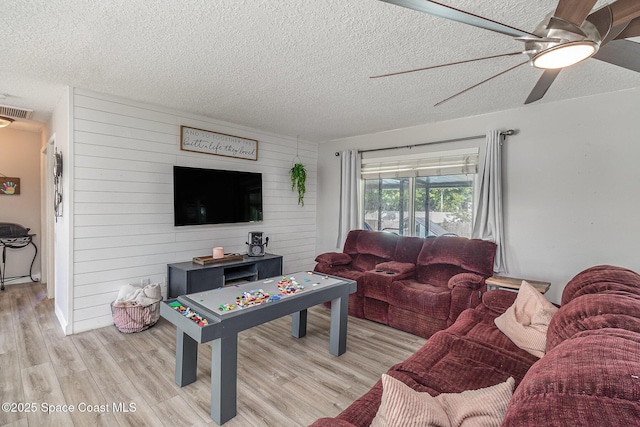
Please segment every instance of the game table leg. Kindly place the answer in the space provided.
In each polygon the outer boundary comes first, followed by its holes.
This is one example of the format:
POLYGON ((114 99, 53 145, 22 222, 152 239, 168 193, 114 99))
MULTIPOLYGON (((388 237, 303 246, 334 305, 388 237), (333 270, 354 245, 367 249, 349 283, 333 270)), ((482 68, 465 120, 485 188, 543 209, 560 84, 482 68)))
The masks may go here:
POLYGON ((348 311, 348 293, 343 296, 335 299, 331 301, 330 335, 330 352, 332 355, 339 356, 346 352, 346 348, 348 311))
POLYGON ((185 332, 177 328, 176 341, 176 356, 175 377, 175 381, 181 388, 196 381, 198 342, 185 333, 185 332))
POLYGON ((305 336, 307 331, 307 308, 298 312, 292 313, 292 336, 296 338, 300 338, 305 336))
POLYGON ((229 335, 212 341, 211 395, 211 417, 217 424, 221 425, 235 416, 237 412, 237 358, 238 340, 237 333, 229 333, 229 335))

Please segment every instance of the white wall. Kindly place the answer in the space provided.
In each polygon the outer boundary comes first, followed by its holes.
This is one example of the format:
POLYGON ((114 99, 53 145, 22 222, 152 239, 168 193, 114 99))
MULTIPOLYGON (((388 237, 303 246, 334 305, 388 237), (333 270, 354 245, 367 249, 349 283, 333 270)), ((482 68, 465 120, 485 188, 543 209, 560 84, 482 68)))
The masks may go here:
POLYGON ((74 333, 111 324, 110 305, 123 285, 148 279, 152 282, 165 282, 167 263, 191 260, 195 256, 210 254, 214 246, 223 246, 226 252, 245 252, 248 231, 263 231, 270 239, 267 251, 284 256, 284 272, 312 269, 316 245, 316 172, 317 144, 299 141, 299 155, 308 170, 307 190, 304 207, 299 206, 288 175, 296 152, 296 138, 269 134, 240 126, 82 90, 74 89, 72 99, 73 154, 70 162, 73 169, 73 206, 64 206, 72 216, 73 256, 72 300, 74 333), (172 165, 262 172, 263 178, 264 222, 256 224, 173 227, 172 165), (179 150, 179 125, 184 125, 259 140, 258 161, 242 160, 179 150))
MULTIPOLYGON (((72 284, 71 279, 72 269, 71 256, 72 246, 70 206, 73 195, 71 191, 71 183, 73 172, 70 161, 73 148, 70 143, 71 105, 71 91, 67 87, 53 112, 48 128, 50 133, 47 140, 54 136, 55 140, 55 146, 46 148, 61 153, 63 157, 63 168, 61 184, 63 198, 62 207, 62 216, 55 219, 53 236, 54 242, 54 286, 55 312, 64 332, 71 333, 72 329, 72 284)), ((53 211, 52 205, 49 212, 53 211)))
MULTIPOLYGON (((30 233, 36 233, 33 242, 40 249, 41 236, 40 211, 40 159, 41 139, 40 132, 16 129, 12 126, 0 129, 0 176, 15 177, 20 178, 20 195, 8 195, 0 194, 0 222, 16 223, 31 229, 30 233)), ((32 273, 35 279, 40 278, 40 252, 36 257, 32 271, 30 267, 36 250, 31 244, 26 247, 6 250, 6 265, 5 278, 16 277, 16 279, 8 281, 7 285, 32 281, 29 277, 17 278, 32 273)))
MULTIPOLYGON (((337 229, 337 206, 339 199, 339 159, 333 153, 346 148, 369 148, 410 144, 482 134, 491 129, 517 129, 519 134, 508 138, 503 148, 505 229, 508 275, 552 282, 552 286, 546 297, 559 303, 562 291, 568 280, 583 269, 596 264, 613 264, 640 271, 640 222, 637 218, 640 205, 637 189, 640 178, 638 163, 640 152, 638 109, 640 105, 640 89, 636 89, 547 104, 534 104, 518 109, 334 141, 321 144, 318 153, 318 213, 317 253, 335 249, 337 229)), ((434 150, 442 150, 444 145, 435 145, 434 150)))

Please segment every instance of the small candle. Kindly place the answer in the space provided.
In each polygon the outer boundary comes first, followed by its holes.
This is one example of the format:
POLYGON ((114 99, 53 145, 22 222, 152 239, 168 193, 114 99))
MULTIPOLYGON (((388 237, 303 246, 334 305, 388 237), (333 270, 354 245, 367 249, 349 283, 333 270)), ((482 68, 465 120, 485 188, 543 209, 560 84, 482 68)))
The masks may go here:
POLYGON ((214 247, 213 250, 213 258, 215 259, 219 259, 224 257, 224 252, 223 247, 214 247))

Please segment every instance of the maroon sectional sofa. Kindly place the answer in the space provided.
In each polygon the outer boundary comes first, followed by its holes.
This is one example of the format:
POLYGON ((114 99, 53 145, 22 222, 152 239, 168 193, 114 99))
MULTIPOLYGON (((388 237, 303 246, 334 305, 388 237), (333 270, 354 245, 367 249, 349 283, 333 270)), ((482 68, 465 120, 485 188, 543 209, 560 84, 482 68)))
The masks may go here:
POLYGON ((452 324, 463 310, 477 306, 480 302, 481 294, 486 291, 485 279, 492 276, 496 245, 488 241, 451 236, 424 239, 416 237, 400 236, 391 233, 360 230, 352 230, 348 235, 342 252, 330 252, 318 256, 315 271, 351 279, 357 281, 357 292, 349 297, 349 315, 379 322, 426 338, 452 324))
MULTIPOLYGON (((405 361, 392 367, 387 374, 418 390, 435 396, 441 393, 456 393, 495 385, 514 377, 516 385, 501 426, 506 427, 570 426, 593 427, 635 426, 640 424, 640 275, 624 268, 609 266, 596 266, 581 272, 568 283, 563 292, 560 309, 553 315, 547 331, 546 354, 538 358, 514 345, 493 323, 515 300, 516 293, 502 290, 492 290, 484 294, 480 306, 464 311, 450 327, 433 335, 423 347, 405 361)), ((369 426, 380 405, 383 385, 378 381, 370 390, 336 417, 316 420, 312 427, 340 427, 369 426)))

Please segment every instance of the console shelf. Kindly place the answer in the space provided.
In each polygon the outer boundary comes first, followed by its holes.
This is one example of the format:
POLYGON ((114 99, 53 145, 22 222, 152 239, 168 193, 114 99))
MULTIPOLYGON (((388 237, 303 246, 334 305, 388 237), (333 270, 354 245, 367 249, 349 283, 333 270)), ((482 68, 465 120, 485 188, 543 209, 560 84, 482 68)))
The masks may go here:
POLYGON ((268 253, 260 257, 251 257, 246 255, 240 260, 226 261, 205 265, 201 265, 190 261, 167 265, 168 291, 168 298, 174 298, 184 295, 222 287, 229 282, 243 279, 244 280, 253 281, 265 278, 277 276, 282 274, 282 256, 268 253))

